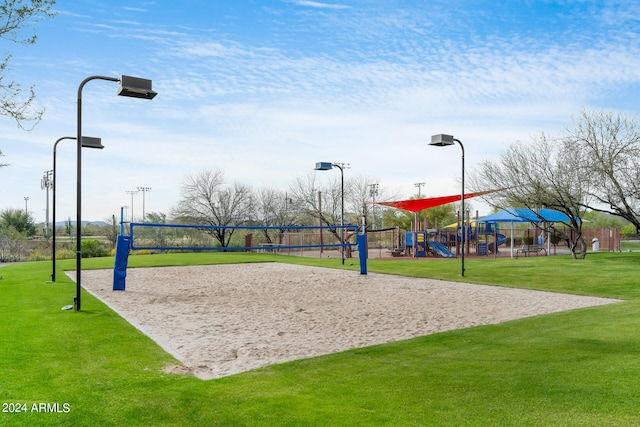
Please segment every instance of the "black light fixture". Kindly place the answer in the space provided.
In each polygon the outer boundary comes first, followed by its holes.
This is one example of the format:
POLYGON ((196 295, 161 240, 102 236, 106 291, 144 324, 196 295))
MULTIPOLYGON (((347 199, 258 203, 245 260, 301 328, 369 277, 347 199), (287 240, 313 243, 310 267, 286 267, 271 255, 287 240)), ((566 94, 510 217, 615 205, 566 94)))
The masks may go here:
POLYGON ((118 92, 118 96, 123 96, 146 99, 153 99, 158 93, 152 90, 152 81, 147 79, 123 75, 122 75, 119 81, 118 92))

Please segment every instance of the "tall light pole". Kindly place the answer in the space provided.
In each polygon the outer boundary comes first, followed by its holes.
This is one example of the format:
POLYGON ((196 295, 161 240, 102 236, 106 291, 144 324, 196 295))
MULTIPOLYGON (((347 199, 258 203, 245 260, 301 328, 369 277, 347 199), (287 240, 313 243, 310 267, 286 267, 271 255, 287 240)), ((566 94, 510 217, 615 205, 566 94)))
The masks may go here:
POLYGON ((440 134, 432 135, 430 145, 443 147, 452 145, 456 142, 460 145, 462 152, 462 171, 461 188, 462 186, 461 195, 462 235, 461 244, 462 248, 461 255, 461 275, 464 276, 465 270, 464 262, 465 256, 466 225, 465 210, 465 170, 464 147, 460 140, 457 139, 450 135, 440 134))
MULTIPOLYGON (((318 197, 318 210, 321 214, 322 212, 322 194, 320 190, 317 191, 318 197)), ((323 232, 321 227, 320 232, 320 254, 323 254, 323 232)), ((320 214, 319 222, 319 226, 322 227, 322 214, 321 216, 320 214)))
MULTIPOLYGON (((76 140, 76 137, 67 136, 59 138, 54 144, 53 151, 52 190, 53 188, 52 216, 52 221, 53 225, 52 230, 52 275, 51 273, 52 282, 56 282, 56 231, 55 233, 56 224, 56 151, 58 143, 67 139, 72 140, 76 140)), ((101 149, 105 147, 101 143, 101 139, 87 136, 82 136, 82 147, 101 149)))
POLYGON ((81 249, 82 228, 81 213, 82 175, 81 171, 82 159, 82 91, 84 87, 89 81, 96 80, 102 80, 114 82, 118 82, 118 96, 124 96, 145 99, 152 99, 158 94, 152 88, 152 81, 140 78, 122 75, 120 78, 104 76, 91 76, 83 80, 78 87, 77 96, 77 196, 76 228, 77 230, 76 253, 76 294, 74 302, 75 311, 81 310, 81 268, 82 256, 81 249))
POLYGON ((24 197, 25 203, 25 212, 28 216, 28 203, 29 197, 27 196, 24 197))
POLYGON ((376 198, 378 194, 378 192, 379 184, 375 183, 369 185, 370 191, 370 196, 372 199, 373 204, 371 209, 372 213, 372 229, 376 229, 375 205, 376 198))
POLYGON ((426 183, 424 182, 418 182, 420 183, 415 183, 414 186, 418 188, 418 198, 421 198, 421 187, 426 185, 426 183))
POLYGON ((134 211, 133 207, 134 199, 134 195, 138 193, 138 191, 136 190, 129 190, 125 192, 130 195, 131 195, 131 217, 130 222, 133 223, 134 221, 134 211))
POLYGON ((142 220, 144 223, 146 214, 145 213, 145 196, 146 192, 148 192, 152 189, 149 187, 137 187, 137 190, 142 192, 143 194, 143 203, 142 212, 143 214, 142 216, 142 220))
POLYGON ((52 185, 52 182, 51 178, 53 171, 49 170, 50 171, 45 171, 43 176, 41 180, 41 189, 46 190, 46 216, 44 232, 44 237, 48 240, 50 228, 49 217, 49 191, 52 185))
POLYGON ((322 170, 320 171, 330 170, 334 167, 339 168, 341 173, 341 245, 342 243, 341 250, 342 266, 345 262, 344 247, 345 242, 344 227, 344 168, 348 168, 350 164, 343 163, 321 162, 317 162, 316 165, 315 170, 322 170))

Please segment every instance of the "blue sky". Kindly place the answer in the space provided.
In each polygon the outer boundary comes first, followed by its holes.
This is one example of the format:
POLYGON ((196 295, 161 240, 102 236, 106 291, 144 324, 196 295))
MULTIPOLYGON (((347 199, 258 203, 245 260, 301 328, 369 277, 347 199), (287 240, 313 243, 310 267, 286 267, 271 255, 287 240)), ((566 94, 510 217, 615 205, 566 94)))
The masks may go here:
MULTIPOLYGON (((29 133, 17 128, 11 120, 0 116, 0 148, 9 167, 0 168, 0 209, 24 207, 24 197, 29 197, 29 209, 39 222, 45 219, 46 193, 40 188, 42 174, 52 168, 53 144, 60 136, 75 136, 77 87, 86 77, 132 75, 151 79, 158 95, 152 102, 116 96, 117 83, 90 81, 83 90, 83 134, 102 138, 105 149, 83 151, 83 219, 100 220, 119 214, 120 207, 132 204, 127 190, 151 186, 145 198, 146 212, 169 212, 178 201, 184 176, 205 169, 224 169, 228 181, 286 189, 293 179, 308 174, 318 160, 351 163, 344 175, 368 176, 383 190, 407 198, 416 193, 415 182, 426 182, 421 194, 435 197, 459 192, 460 149, 428 147, 431 134, 450 133, 464 143, 467 170, 484 158, 495 158, 511 143, 544 132, 555 133, 571 125, 572 117, 584 109, 610 109, 636 115, 640 82, 640 3, 620 0, 499 1, 493 0, 355 0, 333 1, 286 0, 130 1, 106 0, 58 0, 56 18, 37 24, 38 44, 26 47, 1 41, 2 52, 14 54, 5 77, 36 88, 38 105, 46 109, 43 120, 29 133)), ((75 218, 75 142, 65 140, 58 145, 58 219, 75 218)), ((134 198, 134 215, 141 216, 142 194, 134 198)), ((328 180, 334 172, 319 172, 328 180)))

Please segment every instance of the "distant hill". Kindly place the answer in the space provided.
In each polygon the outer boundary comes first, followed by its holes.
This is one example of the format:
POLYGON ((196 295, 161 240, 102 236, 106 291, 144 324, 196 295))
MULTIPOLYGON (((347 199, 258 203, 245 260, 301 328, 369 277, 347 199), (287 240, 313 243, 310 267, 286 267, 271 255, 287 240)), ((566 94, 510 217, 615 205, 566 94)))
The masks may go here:
MULTIPOLYGON (((82 221, 83 228, 84 227, 88 225, 91 225, 99 227, 110 226, 108 225, 111 225, 104 221, 82 221)), ((55 227, 64 227, 67 225, 67 221, 60 221, 56 222, 55 227)), ((70 221, 70 225, 75 226, 76 225, 76 221, 70 221)))

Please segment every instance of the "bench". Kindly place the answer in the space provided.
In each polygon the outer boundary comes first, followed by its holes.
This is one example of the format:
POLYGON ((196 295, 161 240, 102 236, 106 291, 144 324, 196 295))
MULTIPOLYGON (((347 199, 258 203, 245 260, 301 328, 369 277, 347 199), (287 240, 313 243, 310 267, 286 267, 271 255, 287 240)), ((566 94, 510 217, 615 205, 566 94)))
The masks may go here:
POLYGON ((516 256, 517 258, 519 253, 523 253, 525 257, 530 253, 535 253, 538 257, 540 252, 544 252, 545 256, 547 255, 547 252, 544 246, 538 245, 524 245, 522 246, 516 250, 516 256))
POLYGON ((394 257, 399 257, 404 255, 404 248, 396 248, 391 250, 391 255, 394 257))

